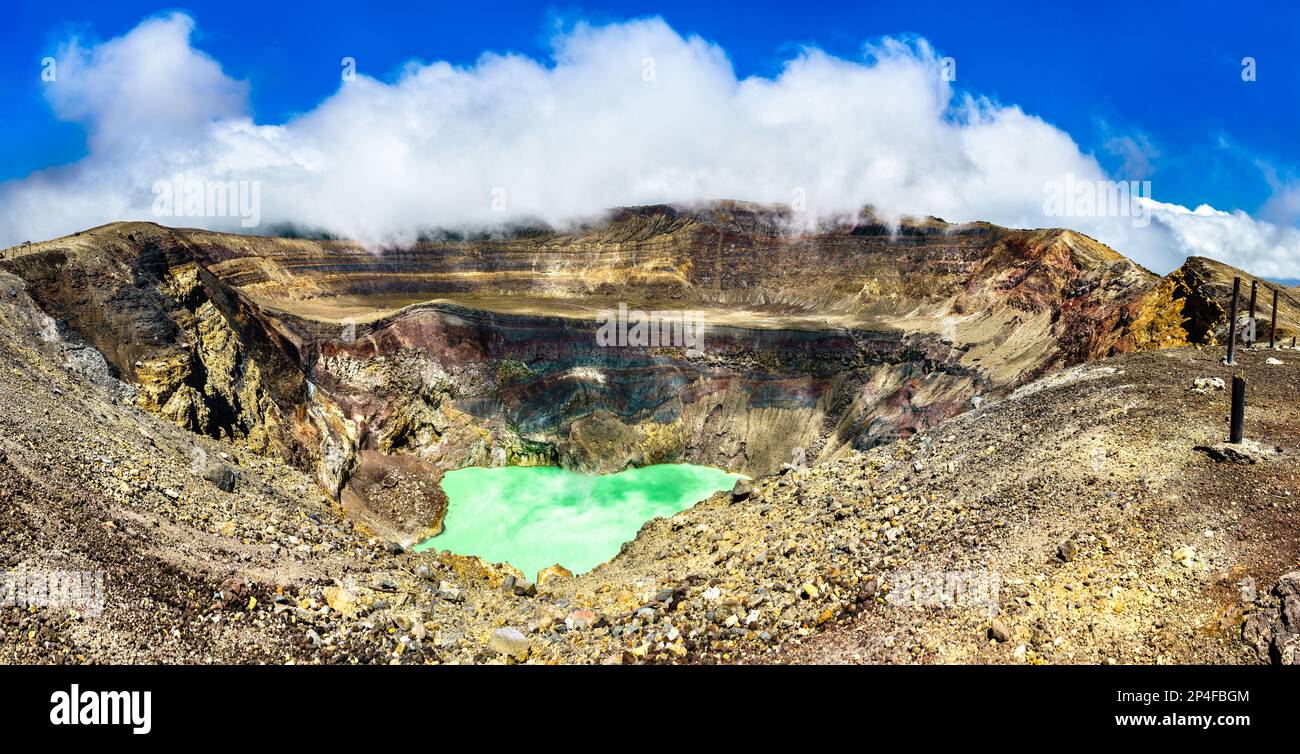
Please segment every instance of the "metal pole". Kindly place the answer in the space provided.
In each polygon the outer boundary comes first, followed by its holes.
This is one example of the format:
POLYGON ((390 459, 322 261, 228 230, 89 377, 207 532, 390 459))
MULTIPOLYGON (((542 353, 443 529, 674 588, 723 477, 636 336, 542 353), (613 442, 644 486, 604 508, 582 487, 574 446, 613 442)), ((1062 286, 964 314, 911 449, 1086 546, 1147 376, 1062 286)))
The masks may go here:
POLYGON ((1274 288, 1271 315, 1270 340, 1270 349, 1276 348, 1277 313, 1278 301, 1278 291, 1274 288))
POLYGON ((1243 432, 1246 386, 1243 374, 1233 375, 1230 432, 1229 443, 1240 444, 1243 438, 1243 432))
POLYGON ((1230 366, 1235 364, 1235 356, 1236 340, 1238 299, 1239 299, 1241 281, 1239 277, 1234 277, 1233 289, 1229 327, 1228 350, 1227 355, 1226 364, 1230 366))
POLYGON ((1250 328, 1247 334, 1250 347, 1254 346, 1256 339, 1255 325, 1256 313, 1256 298, 1258 281, 1252 281, 1249 308, 1249 314, 1250 328))

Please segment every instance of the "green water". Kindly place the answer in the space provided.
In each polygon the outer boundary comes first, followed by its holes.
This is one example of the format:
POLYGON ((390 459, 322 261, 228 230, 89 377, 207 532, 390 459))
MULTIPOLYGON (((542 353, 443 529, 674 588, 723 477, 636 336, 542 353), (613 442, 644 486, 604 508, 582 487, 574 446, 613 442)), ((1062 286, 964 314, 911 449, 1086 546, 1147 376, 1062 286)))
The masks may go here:
POLYGON ((680 512, 720 490, 729 490, 741 476, 710 467, 682 464, 664 464, 599 476, 585 475, 554 467, 467 468, 446 473, 441 483, 449 501, 442 534, 416 545, 416 551, 435 549, 476 556, 491 562, 509 562, 532 580, 539 571, 558 562, 576 575, 612 558, 648 519, 680 512))

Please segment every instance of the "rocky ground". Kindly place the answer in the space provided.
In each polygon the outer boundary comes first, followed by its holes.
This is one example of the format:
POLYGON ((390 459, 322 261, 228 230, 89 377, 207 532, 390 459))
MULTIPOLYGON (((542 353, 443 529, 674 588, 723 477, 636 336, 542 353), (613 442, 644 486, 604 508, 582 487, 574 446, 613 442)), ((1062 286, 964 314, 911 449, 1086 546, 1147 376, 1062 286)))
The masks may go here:
POLYGON ((19 605, 0 607, 0 662, 334 663, 931 662, 1063 663, 1258 662, 1295 659, 1298 583, 1278 578, 1298 567, 1300 351, 1246 352, 1239 358, 1250 388, 1243 463, 1212 448, 1226 436, 1227 394, 1207 378, 1231 379, 1220 350, 1179 349, 1136 354, 1064 371, 917 435, 824 464, 761 478, 670 518, 653 520, 610 562, 576 578, 554 572, 541 579, 466 557, 408 551, 352 522, 313 478, 273 458, 196 435, 128 404, 130 388, 106 376, 99 363, 28 300, 20 279, 0 273, 0 566, 7 569, 103 572, 103 611, 19 605), (929 589, 932 575, 966 574, 962 588, 929 589))
MULTIPOLYGON (((232 442, 311 473, 355 522, 408 546, 437 532, 447 505, 437 482, 447 470, 484 465, 558 465, 595 474, 664 462, 700 463, 752 475, 768 475, 799 455, 817 465, 939 423, 965 410, 974 397, 995 398, 1061 368, 1134 351, 1224 342, 1233 277, 1255 283, 1245 272, 1195 257, 1163 278, 1084 235, 1065 229, 1022 230, 977 223, 952 226, 932 217, 888 225, 870 213, 794 233, 785 208, 716 201, 702 205, 627 208, 573 229, 438 238, 384 251, 345 241, 234 235, 124 221, 0 252, 0 271, 13 274, 66 340, 80 343, 75 359, 126 402, 200 435, 232 442), (668 314, 669 338, 614 346, 599 334, 619 307, 668 314), (688 314, 703 327, 704 344, 672 337, 671 317, 688 314)), ((1286 340, 1300 328, 1300 298, 1280 289, 1276 330, 1286 340)), ((1272 323, 1272 288, 1263 281, 1257 313, 1272 323)))

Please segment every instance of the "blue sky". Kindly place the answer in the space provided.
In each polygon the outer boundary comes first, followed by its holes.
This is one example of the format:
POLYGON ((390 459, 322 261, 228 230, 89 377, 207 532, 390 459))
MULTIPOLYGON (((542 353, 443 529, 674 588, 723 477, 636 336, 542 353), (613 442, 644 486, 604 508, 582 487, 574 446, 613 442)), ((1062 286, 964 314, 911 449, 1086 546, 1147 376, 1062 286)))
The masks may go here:
POLYGON ((313 107, 339 86, 331 72, 344 54, 373 75, 393 75, 409 58, 470 63, 484 50, 517 51, 543 58, 554 26, 572 19, 611 20, 659 14, 680 32, 698 34, 726 48, 739 75, 773 75, 792 48, 808 43, 849 58, 871 37, 912 33, 927 37, 943 55, 957 59, 958 85, 1018 106, 1064 129, 1109 167, 1118 169, 1124 161, 1104 148, 1116 134, 1144 134, 1160 155, 1152 161, 1156 198, 1192 207, 1204 201, 1222 209, 1258 210, 1273 192, 1260 161, 1287 175, 1300 165, 1300 4, 1181 2, 1175 7, 1129 2, 854 2, 815 4, 782 2, 707 3, 681 2, 490 3, 196 2, 175 5, 117 0, 113 2, 19 3, 0 32, 0 59, 5 95, 0 105, 0 180, 79 158, 86 150, 82 128, 55 120, 40 91, 39 61, 71 33, 92 39, 119 36, 150 14, 174 8, 188 11, 199 22, 196 46, 216 57, 233 77, 249 81, 255 118, 274 123, 313 107), (1248 85, 1240 79, 1242 57, 1257 59, 1258 79, 1248 85))
POLYGON ((189 44, 217 61, 228 78, 248 83, 248 113, 257 125, 281 124, 312 111, 340 90, 338 60, 354 56, 362 73, 391 84, 409 60, 472 66, 485 51, 516 52, 548 65, 557 32, 580 20, 600 25, 657 15, 682 37, 697 35, 724 50, 737 77, 775 78, 806 45, 841 59, 860 60, 864 44, 883 37, 927 39, 937 56, 952 56, 957 64, 956 94, 972 93, 1029 113, 1065 133, 1114 179, 1151 179, 1154 200, 1190 208, 1206 203, 1221 211, 1240 210, 1291 228, 1300 214, 1300 144, 1295 137, 1300 111, 1300 6, 1290 3, 1227 6, 1206 2, 1177 3, 907 2, 790 3, 756 1, 740 3, 656 2, 494 3, 193 2, 171 7, 127 0, 110 3, 21 3, 0 30, 0 81, 7 95, 0 101, 0 181, 25 178, 32 171, 76 162, 90 153, 87 124, 57 118, 40 80, 40 61, 74 36, 85 46, 126 35, 145 18, 180 9, 195 22, 189 44), (1256 59, 1257 80, 1242 81, 1242 58, 1256 59))

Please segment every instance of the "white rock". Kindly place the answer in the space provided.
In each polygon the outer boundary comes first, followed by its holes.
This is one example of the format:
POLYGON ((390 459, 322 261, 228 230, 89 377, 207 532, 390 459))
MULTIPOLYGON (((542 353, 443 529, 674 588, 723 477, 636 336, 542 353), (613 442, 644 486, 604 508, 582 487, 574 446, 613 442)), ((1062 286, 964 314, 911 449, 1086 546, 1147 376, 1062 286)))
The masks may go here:
POLYGON ((520 661, 527 659, 531 648, 530 643, 526 636, 518 629, 506 627, 496 629, 493 633, 489 642, 489 649, 503 655, 508 656, 520 661))
POLYGON ((1218 377, 1208 378, 1201 377, 1195 380, 1191 389, 1194 392, 1206 394, 1219 390, 1225 389, 1226 385, 1223 379, 1218 377))

